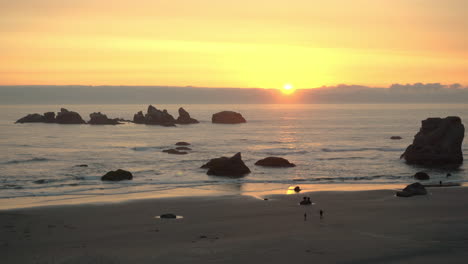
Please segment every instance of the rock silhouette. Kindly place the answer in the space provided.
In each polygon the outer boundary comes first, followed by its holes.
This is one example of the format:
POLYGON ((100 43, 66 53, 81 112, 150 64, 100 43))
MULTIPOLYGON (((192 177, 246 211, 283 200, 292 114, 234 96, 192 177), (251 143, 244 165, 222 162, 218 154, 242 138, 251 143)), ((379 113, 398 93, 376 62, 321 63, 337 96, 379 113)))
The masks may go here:
POLYGON ((415 135, 413 144, 409 145, 400 158, 404 158, 408 164, 435 165, 460 164, 463 162, 462 145, 465 130, 460 118, 455 116, 443 118, 429 118, 422 121, 422 125, 419 132, 415 135))
POLYGON ((180 155, 188 154, 188 152, 176 150, 177 149, 169 149, 161 151, 169 154, 173 154, 180 155))
POLYGON ((430 178, 428 174, 424 172, 418 172, 414 175, 414 179, 415 178, 419 180, 429 180, 430 178))
POLYGON ((190 114, 183 108, 182 107, 178 109, 179 116, 176 121, 177 124, 194 124, 199 123, 199 121, 193 118, 191 118, 190 114))
POLYGON ((291 163, 286 159, 279 157, 269 157, 265 158, 256 162, 255 165, 261 166, 274 167, 295 167, 296 165, 292 163, 291 163))
POLYGON ((102 112, 94 112, 89 115, 90 117, 90 121, 88 122, 89 124, 98 125, 112 125, 123 124, 119 122, 119 119, 109 119, 106 115, 101 113, 102 112))
POLYGON ((222 176, 237 177, 241 177, 251 172, 250 170, 241 159, 241 154, 240 152, 229 158, 223 157, 212 159, 207 163, 200 168, 208 168, 207 174, 210 175, 222 176))
POLYGON ((70 124, 84 124, 86 123, 77 112, 69 111, 65 108, 61 108, 61 109, 56 116, 54 112, 47 112, 43 115, 35 113, 36 114, 30 114, 16 121, 15 123, 47 123, 70 124))
POLYGON ((212 115, 212 123, 232 124, 245 123, 246 123, 246 121, 243 116, 239 113, 231 111, 221 111, 223 112, 219 112, 212 115))
POLYGON ((155 125, 168 126, 175 126, 176 121, 173 116, 168 113, 166 109, 162 110, 163 111, 159 110, 158 109, 151 105, 149 105, 147 111, 148 112, 144 115, 142 111, 140 111, 134 115, 133 122, 139 124, 155 125))
POLYGON ((102 181, 115 181, 128 180, 132 180, 133 178, 133 176, 131 172, 120 169, 119 169, 115 171, 110 171, 108 172, 104 175, 101 178, 102 181))
POLYGON ((418 183, 413 183, 404 188, 403 190, 396 193, 397 196, 402 197, 410 197, 416 195, 426 195, 427 193, 426 189, 425 188, 422 184, 418 183))

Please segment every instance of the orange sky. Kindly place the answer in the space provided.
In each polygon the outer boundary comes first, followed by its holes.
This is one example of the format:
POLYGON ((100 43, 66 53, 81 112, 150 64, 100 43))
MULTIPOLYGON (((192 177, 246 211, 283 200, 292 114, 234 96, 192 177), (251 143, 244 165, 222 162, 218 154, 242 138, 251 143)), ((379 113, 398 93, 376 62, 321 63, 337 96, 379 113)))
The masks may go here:
POLYGON ((31 84, 136 85, 152 85, 226 87, 249 87, 278 88, 289 82, 296 88, 307 88, 341 83, 384 86, 394 83, 433 82, 468 84, 468 1, 462 0, 326 0, 236 0, 11 0, 0 0, 0 85, 31 84))

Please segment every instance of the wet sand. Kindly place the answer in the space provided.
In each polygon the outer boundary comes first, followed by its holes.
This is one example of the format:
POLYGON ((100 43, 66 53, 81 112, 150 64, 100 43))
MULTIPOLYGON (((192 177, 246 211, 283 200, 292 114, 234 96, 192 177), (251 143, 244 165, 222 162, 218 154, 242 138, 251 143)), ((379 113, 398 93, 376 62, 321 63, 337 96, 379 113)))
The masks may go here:
POLYGON ((267 201, 245 196, 174 198, 142 200, 115 204, 55 206, 0 211, 0 254, 2 263, 289 263, 465 263, 468 251, 468 187, 451 187, 447 188, 428 188, 429 195, 406 198, 395 197, 394 190, 350 191, 346 192, 332 191, 270 196, 267 201), (158 219, 154 217, 165 213, 173 213, 184 217, 180 219, 158 219), (314 204, 310 206, 297 205, 303 196, 310 196, 314 204), (323 219, 318 215, 321 208, 324 212, 323 219))

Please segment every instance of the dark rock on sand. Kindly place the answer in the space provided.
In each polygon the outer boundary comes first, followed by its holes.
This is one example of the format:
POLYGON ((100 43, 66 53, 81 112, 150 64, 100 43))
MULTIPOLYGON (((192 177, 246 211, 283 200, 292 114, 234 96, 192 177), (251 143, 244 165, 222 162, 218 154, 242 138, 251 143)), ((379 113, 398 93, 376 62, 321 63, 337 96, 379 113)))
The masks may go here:
POLYGON ((416 195, 426 195, 427 193, 426 189, 425 188, 422 184, 418 183, 413 183, 404 188, 403 190, 396 193, 397 196, 402 197, 410 197, 416 195))
POLYGON ((207 175, 225 176, 236 177, 241 177, 251 172, 250 170, 241 159, 241 154, 240 152, 229 158, 223 157, 212 159, 207 163, 202 166, 202 168, 208 168, 207 175))
POLYGON ((63 108, 61 108, 60 113, 59 111, 56 117, 56 123, 63 124, 84 124, 86 123, 77 112, 69 111, 67 109, 63 108))
POLYGON ((175 121, 176 121, 173 116, 168 113, 166 109, 162 110, 163 111, 159 110, 158 109, 151 105, 149 105, 147 111, 147 112, 144 116, 142 111, 139 112, 134 115, 133 122, 139 124, 155 125, 168 126, 175 126, 175 121))
POLYGON ((106 116, 108 115, 103 114, 100 112, 94 112, 89 115, 90 117, 90 121, 87 123, 94 125, 112 125, 123 124, 119 122, 118 119, 110 119, 106 116))
POLYGON ((29 114, 17 120, 15 123, 42 123, 46 120, 44 116, 37 113, 33 113, 35 114, 29 114))
POLYGON ((181 155, 188 154, 188 152, 180 151, 179 151, 175 149, 169 149, 161 151, 163 152, 167 152, 165 153, 172 154, 181 155))
POLYGON ((168 214, 164 214, 160 215, 160 218, 167 219, 176 219, 177 217, 176 215, 171 213, 166 213, 168 214))
POLYGON ((186 142, 178 142, 174 145, 179 146, 187 146, 192 145, 190 143, 186 142))
POLYGON ((115 181, 128 180, 132 180, 133 178, 133 176, 131 172, 120 169, 119 169, 115 171, 110 171, 108 172, 103 176, 101 178, 102 181, 115 181))
POLYGON ((429 180, 430 178, 428 174, 424 172, 418 172, 414 175, 414 179, 415 178, 419 180, 429 180))
POLYGON ((190 114, 184 109, 182 107, 178 109, 179 116, 176 121, 177 124, 194 124, 199 123, 199 121, 193 118, 191 118, 190 114))
POLYGON ((395 140, 400 140, 403 138, 400 136, 391 136, 390 139, 395 140))
POLYGON ((400 158, 404 158, 408 163, 426 165, 447 165, 454 164, 458 165, 463 162, 462 145, 465 130, 460 118, 455 116, 443 118, 429 118, 422 121, 422 125, 419 132, 415 135, 413 143, 407 147, 406 151, 402 154, 400 158))
POLYGON ((286 159, 279 157, 268 157, 266 158, 265 158, 256 162, 255 165, 261 166, 274 167, 295 167, 295 164, 291 163, 286 159))
POLYGON ((246 123, 246 121, 243 116, 239 113, 231 111, 221 111, 223 112, 219 112, 212 115, 212 123, 232 124, 245 123, 246 123))
POLYGON ((193 150, 191 148, 187 147, 177 147, 174 149, 179 150, 193 150))

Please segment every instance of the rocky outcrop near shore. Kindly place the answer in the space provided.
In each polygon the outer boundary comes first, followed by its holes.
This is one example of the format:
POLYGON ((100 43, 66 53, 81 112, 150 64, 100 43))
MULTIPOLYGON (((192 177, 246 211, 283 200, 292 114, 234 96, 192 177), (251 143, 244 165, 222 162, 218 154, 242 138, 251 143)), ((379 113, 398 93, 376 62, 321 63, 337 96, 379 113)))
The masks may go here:
POLYGON ((107 115, 103 114, 100 112, 94 112, 89 115, 90 117, 90 121, 88 121, 88 124, 97 125, 113 125, 122 124, 119 120, 118 118, 112 119, 108 118, 107 115))
POLYGON ((133 176, 131 172, 120 169, 119 169, 115 171, 110 171, 108 172, 104 175, 101 178, 102 181, 115 181, 128 180, 132 180, 133 178, 133 176))
POLYGON ((255 165, 259 166, 274 167, 295 167, 296 165, 292 163, 291 163, 286 159, 279 157, 267 157, 256 162, 255 165))
POLYGON ((407 147, 407 148, 400 158, 404 158, 407 163, 425 165, 443 165, 460 164, 463 162, 462 145, 465 130, 460 117, 454 116, 443 118, 429 118, 422 121, 422 125, 419 132, 415 135, 413 143, 407 147))
POLYGON ((146 115, 145 113, 144 115, 142 111, 140 111, 134 115, 133 122, 139 124, 155 125, 168 126, 175 126, 176 122, 176 121, 173 116, 168 113, 166 109, 162 110, 163 111, 159 110, 158 109, 151 105, 149 105, 147 111, 146 115))
POLYGON ((245 164, 242 160, 240 151, 233 156, 229 158, 227 157, 223 157, 212 159, 207 163, 200 167, 208 169, 207 174, 210 175, 220 176, 237 177, 242 177, 251 172, 249 168, 245 164))
POLYGON ((30 114, 16 121, 15 123, 47 123, 70 124, 86 124, 86 123, 77 112, 70 111, 64 108, 61 108, 60 112, 58 112, 56 116, 54 112, 47 112, 42 115, 36 113, 34 114, 30 114))
POLYGON ((199 121, 193 118, 191 118, 190 114, 183 108, 182 107, 178 109, 179 116, 176 121, 177 124, 194 124, 199 123, 199 121))
POLYGON ((427 192, 425 188, 422 184, 418 183, 413 183, 404 188, 403 190, 396 193, 397 196, 400 197, 410 197, 416 195, 426 195, 427 193, 427 192))
POLYGON ((229 124, 233 124, 246 123, 246 121, 243 116, 239 113, 231 111, 221 111, 223 112, 219 112, 212 115, 212 123, 229 124))

